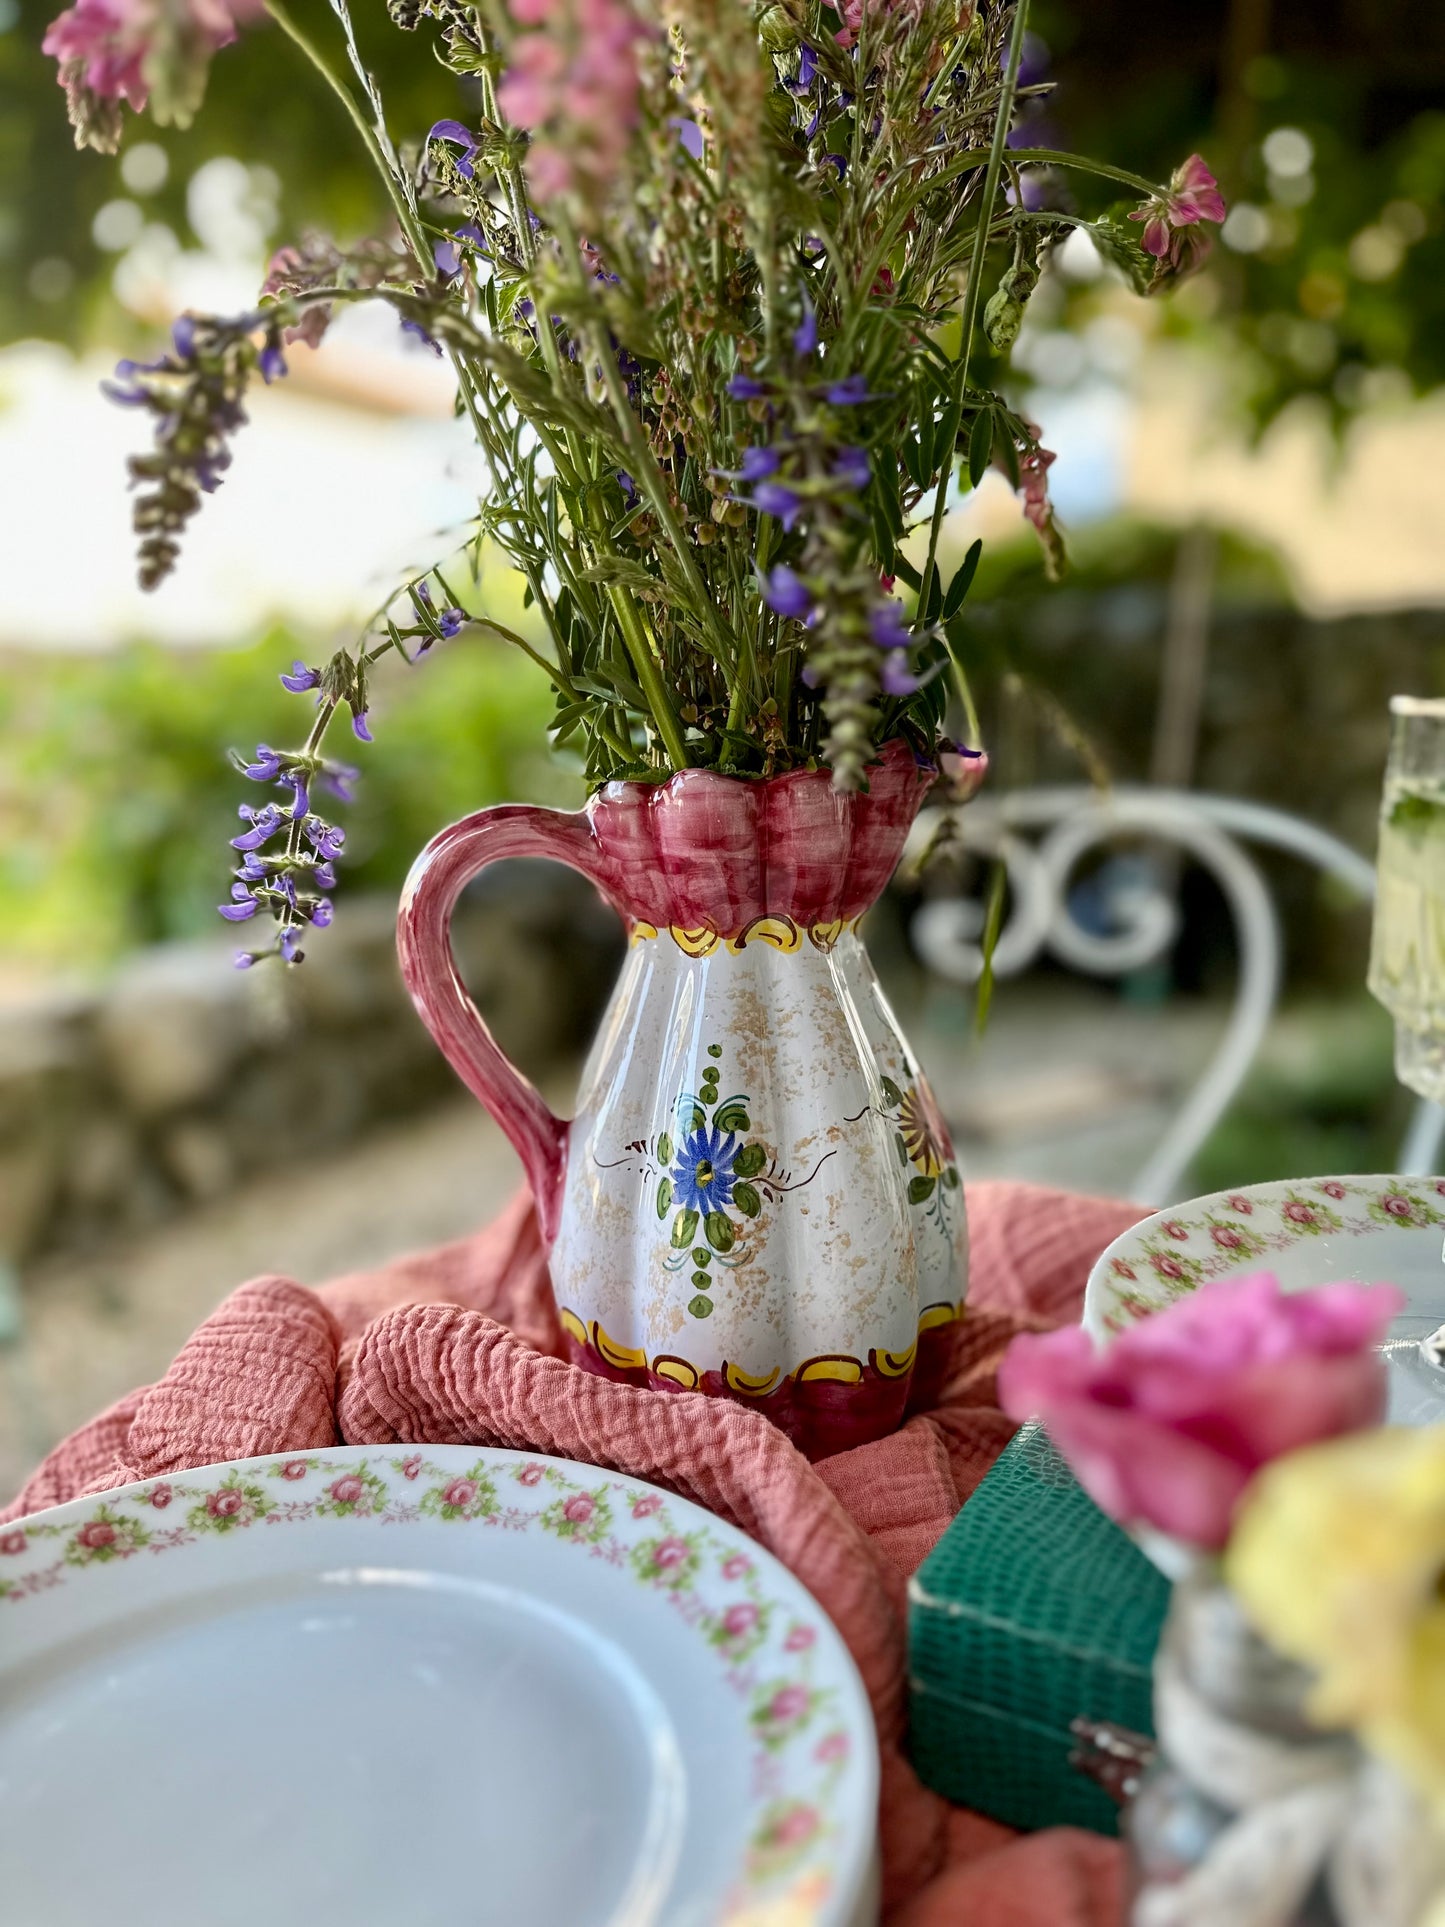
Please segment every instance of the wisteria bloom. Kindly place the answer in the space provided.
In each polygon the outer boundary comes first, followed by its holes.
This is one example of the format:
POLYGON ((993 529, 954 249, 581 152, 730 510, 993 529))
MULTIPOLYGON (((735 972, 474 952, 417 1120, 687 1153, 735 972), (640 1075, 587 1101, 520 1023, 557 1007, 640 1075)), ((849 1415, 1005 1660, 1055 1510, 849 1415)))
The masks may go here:
POLYGON ((1173 174, 1168 189, 1152 198, 1128 216, 1130 220, 1143 223, 1142 248, 1157 261, 1167 261, 1177 269, 1200 259, 1199 246, 1207 241, 1199 231, 1200 222, 1223 223, 1228 209, 1214 176, 1200 155, 1191 155, 1173 174))
POLYGON ((512 0, 511 12, 517 24, 538 30, 519 35, 512 43, 509 69, 497 90, 498 105, 507 119, 534 135, 524 163, 529 182, 539 200, 545 202, 584 185, 605 189, 616 177, 639 116, 637 43, 646 31, 623 0, 512 0))

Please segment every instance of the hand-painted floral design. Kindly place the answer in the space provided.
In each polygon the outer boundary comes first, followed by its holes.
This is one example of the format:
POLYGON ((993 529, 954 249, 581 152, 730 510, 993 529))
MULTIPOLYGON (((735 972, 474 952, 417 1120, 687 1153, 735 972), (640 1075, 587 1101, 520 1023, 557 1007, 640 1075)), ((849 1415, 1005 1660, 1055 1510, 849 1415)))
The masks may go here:
POLYGON ((221 1485, 203 1495, 199 1503, 191 1507, 187 1515, 187 1523, 193 1530, 223 1533, 248 1526, 271 1512, 274 1503, 260 1484, 243 1478, 239 1473, 232 1473, 221 1485))
POLYGON ((693 1524, 696 1512, 679 1521, 666 1494, 539 1459, 491 1452, 467 1466, 445 1447, 434 1456, 415 1451, 380 1462, 350 1453, 282 1458, 223 1474, 181 1475, 105 1497, 74 1518, 39 1516, 0 1532, 0 1555, 8 1569, 0 1584, 0 1607, 7 1611, 90 1568, 125 1559, 135 1552, 162 1553, 265 1519, 271 1527, 324 1519, 344 1534, 347 1519, 379 1516, 388 1523, 418 1521, 425 1512, 443 1519, 544 1530, 577 1543, 681 1607, 681 1619, 713 1655, 767 1762, 753 1784, 748 1872, 737 1895, 742 1910, 802 1904, 810 1919, 832 1890, 830 1802, 854 1755, 847 1731, 831 1726, 818 1735, 818 1713, 834 1692, 817 1678, 818 1627, 768 1593, 764 1577, 727 1528, 693 1524), (512 1490, 548 1487, 542 1509, 496 1508, 497 1481, 512 1490), (184 1510, 184 1520, 164 1529, 154 1513, 173 1503, 184 1510), (315 1483, 306 1496, 283 1491, 304 1481, 288 1468, 299 1465, 315 1483), (46 1564, 38 1558, 47 1537, 64 1542, 46 1564), (765 1685, 759 1688, 754 1667, 760 1654, 765 1685), (568 1476, 573 1469, 588 1473, 586 1486, 568 1476), (417 1480, 430 1484, 417 1504, 417 1480))
POLYGON ((612 1517, 605 1486, 589 1491, 577 1491, 565 1499, 559 1498, 547 1507, 540 1516, 543 1526, 560 1538, 586 1544, 595 1544, 604 1538, 611 1529, 612 1517))
POLYGON ((701 1320, 712 1313, 716 1291, 727 1284, 724 1274, 748 1258, 748 1227, 764 1213, 764 1195, 771 1199, 788 1187, 766 1145, 745 1135, 751 1130, 750 1099, 746 1094, 722 1095, 720 1085, 722 1046, 711 1044, 696 1092, 683 1091, 674 1103, 676 1137, 665 1129, 645 1148, 659 1173, 654 1203, 659 1221, 671 1218, 667 1270, 688 1273, 692 1292, 687 1304, 688 1315, 701 1320))
POLYGON ((737 1134, 730 1132, 724 1137, 716 1127, 703 1126, 694 1130, 676 1149, 675 1160, 670 1173, 674 1196, 680 1204, 705 1218, 711 1211, 724 1211, 732 1201, 735 1180, 733 1170, 738 1144, 737 1134))
POLYGON ((645 1541, 633 1548, 631 1555, 633 1566, 640 1578, 669 1590, 678 1590, 690 1586, 697 1572, 700 1554, 695 1536, 668 1534, 660 1538, 645 1541))
POLYGON ((479 1461, 469 1471, 428 1489, 420 1502, 420 1510, 446 1521, 471 1520, 495 1515, 498 1508, 496 1489, 485 1461, 479 1461))
POLYGON ((151 1536, 141 1524, 112 1505, 102 1503, 93 1515, 78 1528, 66 1549, 64 1557, 67 1564, 79 1566, 127 1558, 148 1544, 151 1536))
POLYGON ((386 1482, 363 1461, 357 1467, 342 1474, 328 1483, 315 1509, 321 1514, 342 1513, 357 1516, 370 1516, 382 1510, 386 1500, 386 1482))
POLYGON ((772 1682, 760 1689, 754 1700, 750 1720, 762 1744, 771 1751, 783 1746, 810 1721, 818 1703, 818 1698, 806 1685, 794 1680, 772 1682))
POLYGON ((941 1212, 941 1189, 957 1190, 961 1182, 949 1131, 927 1084, 911 1065, 906 1068, 912 1080, 904 1089, 889 1075, 880 1076, 883 1094, 889 1110, 883 1113, 898 1127, 895 1140, 900 1162, 913 1172, 908 1184, 908 1200, 914 1206, 929 1205, 929 1215, 938 1217, 941 1229, 948 1234, 941 1212))
POLYGON ((1105 1330, 1118 1332, 1210 1280, 1235 1274, 1268 1256, 1326 1237, 1356 1238, 1387 1227, 1413 1231, 1445 1224, 1445 1180, 1398 1180, 1328 1177, 1258 1188, 1253 1195, 1241 1192, 1220 1193, 1169 1215, 1168 1222, 1185 1235, 1165 1235, 1165 1222, 1151 1219, 1126 1236, 1120 1252, 1107 1261, 1098 1308, 1085 1314, 1105 1330))

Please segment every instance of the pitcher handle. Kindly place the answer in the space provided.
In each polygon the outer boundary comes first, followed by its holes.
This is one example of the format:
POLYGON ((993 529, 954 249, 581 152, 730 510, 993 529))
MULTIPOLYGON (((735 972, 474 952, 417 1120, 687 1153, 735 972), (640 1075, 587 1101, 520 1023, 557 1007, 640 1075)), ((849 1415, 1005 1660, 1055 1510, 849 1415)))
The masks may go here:
POLYGON ((548 857, 579 871, 607 894, 602 857, 586 815, 527 805, 501 805, 482 810, 440 832, 417 858, 401 894, 397 938, 401 971, 416 1010, 454 1070, 501 1126, 519 1154, 534 1195, 544 1242, 552 1245, 560 1218, 570 1125, 554 1114, 536 1089, 500 1049, 461 981, 450 940, 451 917, 463 888, 488 864, 513 857, 548 857))

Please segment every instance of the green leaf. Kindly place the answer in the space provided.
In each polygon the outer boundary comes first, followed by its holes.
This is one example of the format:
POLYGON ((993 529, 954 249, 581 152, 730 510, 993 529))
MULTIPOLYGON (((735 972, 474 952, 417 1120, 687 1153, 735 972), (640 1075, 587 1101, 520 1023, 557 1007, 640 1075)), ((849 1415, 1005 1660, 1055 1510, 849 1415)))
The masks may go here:
POLYGON ((670 1135, 665 1131, 659 1135, 656 1145, 656 1155, 658 1163, 663 1165, 670 1164, 673 1156, 673 1144, 670 1135))
POLYGON ((884 1075, 881 1079, 882 1089, 885 1097, 891 1106, 900 1106, 903 1100, 903 1094, 899 1086, 891 1077, 884 1075))
POLYGON ((671 1244, 676 1249, 685 1249, 692 1244, 698 1225, 698 1214, 696 1210, 686 1209, 679 1213, 674 1221, 671 1237, 671 1244))
POLYGON ((961 1182, 959 1171, 955 1165, 949 1164, 943 1172, 943 1182, 951 1189, 959 1189, 961 1182))
POLYGON ((1396 801, 1389 812, 1389 827, 1422 833, 1445 825, 1445 802, 1416 794, 1404 794, 1396 801))
POLYGON ((755 1141, 744 1145, 737 1153, 733 1165, 734 1175, 741 1180, 757 1176, 765 1167, 767 1160, 767 1154, 764 1147, 755 1141))
POLYGON ((711 1299, 700 1293, 689 1302, 687 1309, 690 1314, 699 1319, 708 1317, 714 1308, 711 1299))
POLYGON ((975 1032, 981 1035, 986 1026, 995 982, 993 960, 1002 925, 1007 878, 1006 867, 1001 861, 995 864, 988 895, 982 944, 983 966, 976 993, 975 1032))
POLYGON ((706 1268, 711 1262, 712 1253, 705 1246, 699 1245, 694 1248, 691 1255, 695 1266, 706 1268))
POLYGON ((700 1269, 693 1272, 691 1282, 701 1291, 705 1290, 710 1287, 712 1280, 706 1271, 700 1269))
POLYGON ((659 1220, 664 1219, 672 1203, 673 1187, 670 1177, 664 1176, 659 1183, 656 1199, 656 1212, 659 1220))
POLYGON ((719 1129, 729 1132, 744 1132, 750 1129, 750 1118, 746 1109, 746 1097, 734 1096, 724 1101, 715 1112, 714 1122, 719 1129))
POLYGON ((720 1058, 722 1054, 722 1047, 717 1044, 712 1044, 707 1047, 707 1054, 713 1058, 720 1058))
POLYGON ((920 1174, 911 1179, 908 1189, 908 1199, 911 1204, 918 1204, 927 1200, 934 1192, 936 1179, 920 1174))
POLYGON ((757 1218, 762 1208, 760 1195, 754 1186, 746 1182, 739 1182, 733 1188, 733 1205, 747 1218, 757 1218))
POLYGON ((982 541, 980 537, 972 543, 962 563, 952 579, 943 604, 942 615, 945 622, 952 618, 959 610, 971 587, 981 557, 982 541))
POLYGON ((1001 424, 1000 431, 995 438, 996 451, 1001 455, 1006 473, 1011 486, 1015 491, 1021 486, 1021 476, 1018 451, 1013 434, 1007 427, 1001 424))
POLYGON ((994 436, 994 419, 992 409, 984 408, 975 418, 970 435, 968 455, 968 472, 971 485, 976 489, 988 467, 992 452, 994 436))
POLYGON ((722 1212, 714 1211, 707 1214, 703 1224, 706 1237, 715 1250, 724 1253, 731 1249, 735 1241, 735 1232, 732 1223, 722 1212))

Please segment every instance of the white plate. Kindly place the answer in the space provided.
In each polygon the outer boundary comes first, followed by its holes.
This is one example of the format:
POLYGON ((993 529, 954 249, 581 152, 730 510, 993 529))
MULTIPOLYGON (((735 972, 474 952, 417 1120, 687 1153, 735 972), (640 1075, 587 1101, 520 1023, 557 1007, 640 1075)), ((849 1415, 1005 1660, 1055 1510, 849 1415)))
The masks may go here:
POLYGON ((705 1921, 858 1924, 875 1917, 876 1738, 864 1687, 838 1634, 807 1590, 754 1542, 690 1502, 603 1470, 526 1454, 474 1448, 396 1446, 255 1459, 147 1482, 43 1512, 0 1531, 0 1909, 6 1927, 640 1927, 700 1927, 705 1921))
POLYGON ((1098 1259, 1087 1283, 1083 1325, 1099 1341, 1209 1281, 1264 1270, 1275 1272, 1286 1291, 1337 1280, 1396 1283, 1406 1294, 1407 1308, 1392 1322, 1384 1348, 1390 1367, 1389 1421, 1423 1425, 1445 1419, 1445 1372, 1422 1356, 1418 1343, 1445 1323, 1445 1178, 1379 1175, 1333 1177, 1262 1184, 1218 1193, 1160 1211, 1119 1236, 1098 1259))

